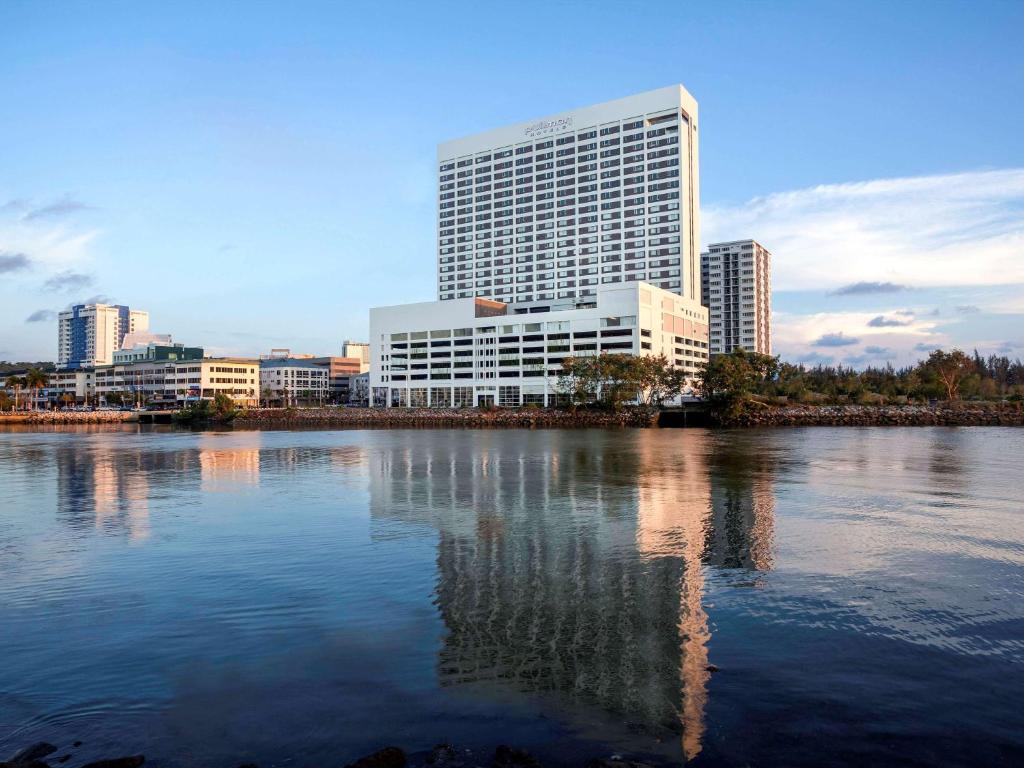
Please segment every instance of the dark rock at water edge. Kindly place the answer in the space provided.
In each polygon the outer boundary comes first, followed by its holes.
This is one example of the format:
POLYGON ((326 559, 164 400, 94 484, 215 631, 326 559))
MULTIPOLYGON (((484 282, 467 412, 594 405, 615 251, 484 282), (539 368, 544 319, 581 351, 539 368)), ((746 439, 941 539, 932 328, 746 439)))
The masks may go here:
POLYGON ((471 758, 471 754, 468 750, 460 751, 450 744, 439 744, 432 749, 426 758, 425 764, 434 768, 461 768, 467 764, 467 759, 471 758))
POLYGON ((493 768, 540 768, 541 764, 537 759, 525 751, 509 747, 504 745, 499 745, 496 749, 492 764, 493 768))
POLYGON ((145 761, 144 755, 129 756, 102 760, 89 763, 82 768, 137 768, 142 765, 145 761))
POLYGON ((407 760, 405 752, 399 748, 392 746, 388 746, 370 755, 361 758, 352 763, 348 764, 345 768, 405 768, 407 760))
POLYGON ((7 763, 1 765, 17 766, 35 763, 57 751, 57 747, 47 742, 40 741, 21 750, 11 757, 7 763))

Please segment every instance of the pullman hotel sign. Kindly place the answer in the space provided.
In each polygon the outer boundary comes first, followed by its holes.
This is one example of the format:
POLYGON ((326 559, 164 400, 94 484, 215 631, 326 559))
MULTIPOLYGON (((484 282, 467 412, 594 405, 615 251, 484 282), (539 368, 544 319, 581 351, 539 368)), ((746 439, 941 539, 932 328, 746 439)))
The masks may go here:
POLYGON ((529 138, 533 138, 547 135, 567 132, 573 130, 573 118, 572 116, 548 120, 539 121, 528 126, 524 130, 524 135, 529 138))

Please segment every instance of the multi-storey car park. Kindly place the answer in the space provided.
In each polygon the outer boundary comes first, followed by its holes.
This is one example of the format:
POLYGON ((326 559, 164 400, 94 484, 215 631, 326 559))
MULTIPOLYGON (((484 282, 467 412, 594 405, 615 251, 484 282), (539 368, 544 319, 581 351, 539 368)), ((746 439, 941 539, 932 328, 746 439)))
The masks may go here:
POLYGON ((681 85, 668 87, 443 143, 438 148, 438 299, 487 297, 512 304, 562 308, 593 299, 600 285, 644 281, 699 302, 699 211, 697 103, 681 85))
POLYGON ((641 355, 661 355, 693 377, 708 359, 707 310, 697 302, 640 282, 626 285, 598 287, 594 300, 586 307, 527 314, 511 314, 509 305, 482 298, 467 298, 370 309, 372 367, 370 373, 371 405, 394 407, 445 407, 550 405, 565 401, 557 385, 564 358, 596 355, 602 352, 641 355))

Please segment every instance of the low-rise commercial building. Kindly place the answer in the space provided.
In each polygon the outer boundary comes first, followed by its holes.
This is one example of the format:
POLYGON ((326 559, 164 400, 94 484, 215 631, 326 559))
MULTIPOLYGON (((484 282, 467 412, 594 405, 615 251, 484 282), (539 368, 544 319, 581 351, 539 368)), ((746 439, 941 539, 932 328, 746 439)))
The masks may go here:
POLYGON ((180 405, 202 399, 211 399, 219 393, 229 395, 239 406, 250 407, 258 406, 260 361, 246 358, 205 358, 186 360, 154 360, 99 367, 95 371, 95 392, 104 401, 107 395, 116 393, 128 402, 142 403, 153 402, 180 405))
POLYGON ((665 355, 670 364, 681 368, 692 377, 705 365, 708 355, 708 311, 698 301, 640 282, 598 288, 591 302, 581 303, 573 309, 516 313, 517 307, 482 298, 465 298, 370 309, 371 350, 370 405, 394 407, 442 407, 552 405, 563 400, 557 385, 563 359, 607 352, 640 355, 665 355))
POLYGON ((47 396, 49 401, 59 404, 89 404, 94 403, 96 397, 95 388, 95 371, 91 368, 85 369, 70 369, 58 370, 48 374, 47 396))
POLYGON ((205 350, 201 347, 186 347, 182 344, 168 342, 150 342, 116 350, 113 354, 113 364, 122 364, 141 362, 168 361, 179 360, 198 360, 203 358, 205 350))
POLYGON ((369 403, 369 388, 370 374, 367 372, 351 377, 349 403, 354 405, 367 406, 369 403))
POLYGON ((351 394, 351 378, 366 370, 360 357, 341 356, 343 357, 330 356, 326 357, 313 357, 304 361, 326 368, 328 377, 328 391, 327 400, 332 403, 342 404, 349 402, 351 394))
POLYGON ((265 359, 260 361, 260 379, 261 397, 265 404, 284 406, 322 404, 330 399, 330 380, 329 367, 315 363, 313 359, 265 359))

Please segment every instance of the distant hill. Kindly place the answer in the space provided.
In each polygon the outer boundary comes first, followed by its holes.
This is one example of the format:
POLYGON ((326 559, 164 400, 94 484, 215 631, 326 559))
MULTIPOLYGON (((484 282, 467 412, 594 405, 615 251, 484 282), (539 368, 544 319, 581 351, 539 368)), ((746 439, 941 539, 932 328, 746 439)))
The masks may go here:
POLYGON ((55 363, 46 361, 0 361, 0 376, 5 376, 13 372, 19 372, 31 368, 38 368, 46 372, 51 372, 56 370, 55 363))

